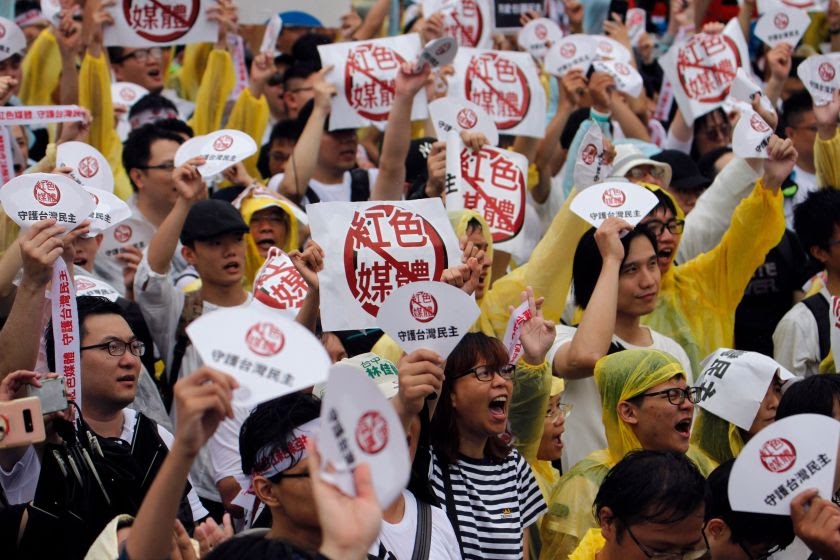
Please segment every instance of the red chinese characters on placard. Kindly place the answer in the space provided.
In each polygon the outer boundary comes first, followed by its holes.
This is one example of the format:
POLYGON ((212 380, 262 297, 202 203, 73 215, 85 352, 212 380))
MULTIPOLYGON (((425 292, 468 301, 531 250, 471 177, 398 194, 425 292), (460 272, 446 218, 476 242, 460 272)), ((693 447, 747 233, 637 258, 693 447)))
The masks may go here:
POLYGON ((375 317, 381 305, 394 289, 416 281, 439 280, 448 265, 444 242, 439 232, 419 214, 391 205, 377 205, 362 211, 355 212, 346 236, 344 248, 344 265, 346 281, 352 295, 366 312, 375 317))
POLYGON ((386 121, 393 103, 396 89, 395 81, 398 70, 405 61, 397 52, 386 46, 369 43, 365 43, 348 50, 345 72, 344 92, 348 103, 362 117, 375 121, 386 121))
POLYGON ((468 66, 465 77, 465 90, 467 99, 482 108, 493 120, 500 131, 513 128, 525 119, 530 105, 530 92, 527 78, 522 70, 511 59, 496 53, 483 53, 472 58, 468 66))
POLYGON ((79 163, 78 167, 80 175, 86 178, 90 178, 94 176, 98 173, 99 169, 99 165, 97 161, 94 157, 90 156, 85 156, 79 163))
POLYGON ((424 291, 419 291, 411 296, 409 303, 409 310, 412 317, 416 320, 422 323, 426 323, 432 321, 437 314, 438 306, 437 302, 433 295, 424 291))
POLYGON ((728 93, 730 84, 734 80, 737 69, 741 66, 740 54, 737 46, 731 38, 724 34, 708 34, 702 33, 692 37, 678 52, 677 61, 677 73, 681 84, 688 98, 705 103, 716 103, 722 101, 728 93))
POLYGON ((33 190, 34 198, 41 204, 48 207, 55 206, 60 201, 61 195, 59 187, 54 183, 45 179, 37 182, 33 190))
POLYGON ((76 389, 77 381, 75 365, 75 353, 70 347, 74 343, 73 308, 70 299, 75 296, 71 290, 69 274, 63 270, 58 275, 59 284, 58 295, 58 319, 59 341, 63 347, 61 367, 56 362, 56 371, 60 371, 65 376, 65 380, 68 400, 76 401, 76 389))
POLYGON ((464 208, 474 210, 484 217, 490 228, 494 242, 499 242, 515 237, 524 223, 525 204, 526 176, 516 163, 499 150, 491 147, 484 147, 479 151, 463 150, 461 154, 461 171, 462 179, 468 187, 464 189, 463 200, 464 208))
POLYGON ((787 471, 795 464, 797 455, 796 450, 792 443, 786 439, 782 438, 774 438, 764 443, 759 450, 759 454, 762 465, 769 471, 775 473, 779 473, 787 471))
POLYGON ((445 12, 446 16, 444 19, 444 36, 449 36, 454 37, 459 46, 470 47, 475 47, 479 45, 486 24, 481 10, 478 4, 475 0, 461 0, 451 11, 445 12))
POLYGON ((250 327, 246 334, 245 342, 248 348, 257 355, 267 357, 272 356, 280 352, 283 348, 285 344, 285 337, 281 330, 273 324, 268 322, 260 322, 250 327))
POLYGON ((122 0, 122 10, 125 18, 129 25, 138 35, 147 40, 163 43, 174 41, 186 35, 193 27, 200 13, 201 0, 122 0))
POLYGON ((384 449, 388 441, 388 426, 384 417, 378 411, 369 411, 362 415, 357 424, 355 435, 356 443, 362 451, 370 455, 376 454, 384 449))
POLYGON ((291 262, 287 259, 269 259, 264 265, 255 283, 254 297, 262 303, 276 309, 299 309, 302 305, 308 291, 308 287, 304 279, 291 262))

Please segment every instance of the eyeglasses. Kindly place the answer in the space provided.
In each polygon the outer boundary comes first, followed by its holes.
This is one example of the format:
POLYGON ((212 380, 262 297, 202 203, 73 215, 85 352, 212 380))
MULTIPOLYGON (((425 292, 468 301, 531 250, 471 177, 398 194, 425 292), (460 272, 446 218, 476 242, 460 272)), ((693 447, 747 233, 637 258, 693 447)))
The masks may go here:
POLYGON ((497 368, 483 365, 472 368, 455 376, 456 379, 472 374, 480 381, 486 382, 492 380, 495 375, 497 374, 505 380, 509 380, 513 378, 515 370, 515 365, 511 364, 506 364, 497 368))
POLYGON ((159 46, 146 49, 139 49, 123 56, 117 63, 121 63, 133 57, 138 63, 145 63, 150 56, 159 60, 163 58, 163 51, 159 46))
POLYGON ((643 545, 636 537, 631 530, 630 525, 622 521, 629 535, 641 552, 648 558, 655 558, 661 560, 698 560, 708 553, 709 547, 704 530, 701 531, 705 547, 701 549, 694 550, 686 552, 659 552, 650 550, 647 546, 643 545))
POLYGON ((637 396, 640 397, 650 397, 666 395, 670 404, 678 406, 683 404, 687 398, 693 405, 697 403, 700 398, 702 387, 689 387, 687 388, 672 388, 661 391, 650 393, 644 393, 637 396))
POLYGON ((311 477, 309 471, 299 473, 289 474, 285 472, 281 472, 274 475, 266 478, 273 483, 278 484, 282 479, 307 478, 311 477))
POLYGON ((314 90, 314 87, 310 86, 311 87, 302 87, 287 89, 286 92, 287 93, 297 94, 303 92, 310 91, 314 90))
POLYGON ((651 175, 655 178, 663 178, 665 175, 665 170, 661 167, 649 165, 641 165, 631 169, 628 173, 630 179, 640 180, 647 175, 651 175))
POLYGON ((750 560, 767 560, 773 555, 778 552, 782 550, 782 548, 780 545, 776 545, 765 551, 756 555, 750 552, 749 550, 743 542, 738 542, 739 546, 750 560))
POLYGON ((669 232, 675 235, 684 233, 685 220, 673 219, 666 223, 659 220, 651 220, 641 224, 657 237, 661 236, 666 228, 667 228, 669 232))
POLYGON ((702 130, 702 132, 708 140, 712 141, 716 140, 720 138, 728 138, 732 130, 731 125, 727 123, 723 123, 715 127, 713 127, 702 130))
POLYGON ((171 171, 175 169, 175 165, 174 161, 168 161, 163 163, 154 165, 139 166, 136 168, 146 170, 155 169, 160 170, 171 171))
POLYGON ((145 344, 141 341, 136 339, 127 342, 117 339, 103 343, 79 348, 82 351, 92 349, 106 349, 109 354, 116 357, 124 355, 127 348, 128 348, 132 354, 141 358, 145 352, 145 344))
POLYGON ((568 403, 558 403, 554 406, 549 406, 546 413, 546 417, 552 420, 556 420, 561 415, 565 418, 569 417, 573 409, 573 405, 568 403))

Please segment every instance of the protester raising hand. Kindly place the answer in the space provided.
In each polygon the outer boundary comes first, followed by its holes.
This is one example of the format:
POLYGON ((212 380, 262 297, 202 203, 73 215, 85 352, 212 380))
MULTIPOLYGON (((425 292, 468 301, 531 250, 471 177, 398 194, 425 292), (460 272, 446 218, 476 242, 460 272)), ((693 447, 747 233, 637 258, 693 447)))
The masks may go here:
POLYGON ((840 115, 840 90, 835 89, 830 102, 820 106, 814 105, 813 110, 817 123, 819 138, 826 141, 833 139, 837 131, 838 115, 840 115))
MULTIPOLYGON (((521 295, 523 302, 527 301, 530 314, 530 318, 520 326, 520 340, 523 351, 522 358, 526 364, 539 365, 545 361, 545 357, 554 342, 555 336, 554 323, 543 318, 542 307, 545 297, 536 298, 530 285, 521 295)), ((513 313, 514 309, 511 305, 509 312, 513 313)))
POLYGON ((767 150, 768 158, 764 162, 764 173, 762 179, 762 184, 764 187, 775 191, 779 189, 784 181, 790 174, 796 163, 798 154, 790 139, 782 139, 775 135, 770 138, 767 150))
POLYGON ((840 508, 829 500, 819 498, 817 489, 809 489, 802 492, 791 500, 791 519, 793 523, 795 533, 821 560, 840 560, 840 508))
POLYGON ((193 202, 207 198, 207 187, 196 166, 204 165, 205 161, 203 157, 199 156, 191 159, 173 171, 173 179, 180 198, 188 202, 193 202))
POLYGON ((605 262, 610 260, 619 264, 623 261, 625 254, 624 248, 621 239, 622 232, 630 231, 634 228, 622 218, 607 218, 595 232, 595 240, 602 258, 605 262))
POLYGON ((444 377, 443 367, 444 361, 436 352, 426 349, 419 349, 403 356, 398 365, 399 385, 397 397, 393 400, 394 406, 403 423, 406 432, 413 419, 420 413, 427 398, 440 393, 444 377))

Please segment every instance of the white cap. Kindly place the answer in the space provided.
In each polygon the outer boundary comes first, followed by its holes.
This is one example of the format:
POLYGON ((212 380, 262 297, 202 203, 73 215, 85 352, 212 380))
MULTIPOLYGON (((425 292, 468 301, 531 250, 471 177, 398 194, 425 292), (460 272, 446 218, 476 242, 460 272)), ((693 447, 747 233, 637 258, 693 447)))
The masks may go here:
POLYGON ((666 163, 653 160, 644 156, 640 149, 633 144, 615 144, 616 156, 613 162, 612 178, 626 178, 627 173, 633 168, 640 165, 650 165, 654 167, 663 169, 665 175, 664 182, 665 186, 670 185, 672 174, 671 166, 666 163))

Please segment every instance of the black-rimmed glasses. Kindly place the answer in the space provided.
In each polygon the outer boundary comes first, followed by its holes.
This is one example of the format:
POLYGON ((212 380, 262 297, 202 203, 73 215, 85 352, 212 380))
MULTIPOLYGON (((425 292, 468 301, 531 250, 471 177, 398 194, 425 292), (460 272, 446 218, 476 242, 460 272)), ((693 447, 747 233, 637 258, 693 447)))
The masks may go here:
POLYGON ((515 365, 511 364, 506 364, 498 368, 484 365, 477 366, 463 372, 455 376, 456 379, 470 374, 474 374, 476 378, 480 381, 486 382, 492 380, 496 373, 505 380, 509 380, 513 378, 515 371, 515 365))
POLYGON ((698 560, 708 553, 709 547, 705 534, 705 525, 701 532, 705 546, 704 548, 685 552, 663 552, 653 551, 639 541, 633 533, 629 525, 624 523, 629 535, 641 552, 648 558, 655 558, 659 560, 698 560))
POLYGON ((118 357, 124 355, 127 348, 130 350, 131 354, 141 357, 145 354, 145 345, 142 341, 136 340, 132 340, 127 342, 117 339, 108 341, 108 342, 82 347, 81 346, 80 351, 92 349, 105 349, 112 356, 118 357))
POLYGON ((675 235, 683 233, 685 222, 684 220, 675 219, 669 221, 666 223, 659 220, 651 220, 641 224, 657 237, 661 236, 666 228, 667 228, 669 232, 675 235))
POLYGON ((687 388, 670 388, 665 390, 649 393, 644 393, 637 396, 640 397, 651 397, 665 395, 667 398, 670 404, 678 406, 683 404, 687 398, 692 404, 696 404, 700 398, 702 390, 702 387, 689 387, 687 388))

